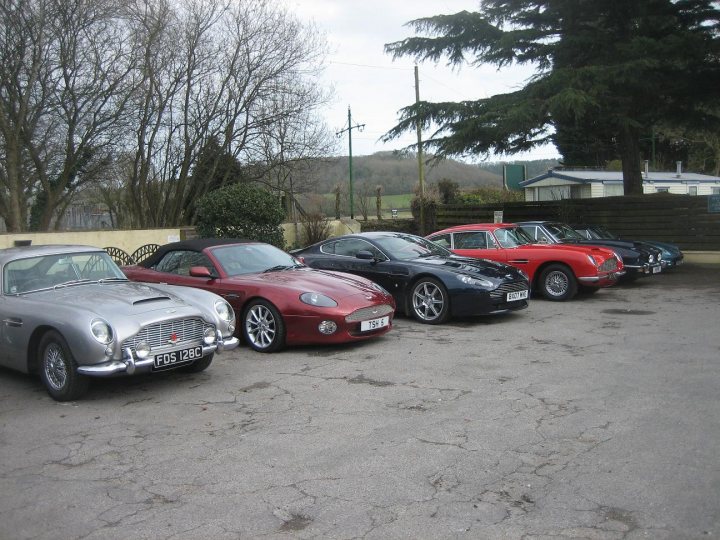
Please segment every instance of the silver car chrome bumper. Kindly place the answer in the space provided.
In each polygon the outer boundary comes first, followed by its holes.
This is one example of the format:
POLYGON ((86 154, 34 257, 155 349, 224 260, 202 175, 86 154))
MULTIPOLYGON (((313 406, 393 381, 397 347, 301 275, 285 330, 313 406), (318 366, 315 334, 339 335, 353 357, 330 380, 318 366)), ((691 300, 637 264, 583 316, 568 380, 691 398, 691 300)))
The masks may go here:
MULTIPOLYGON (((101 377, 114 375, 120 373, 125 373, 132 376, 138 370, 144 370, 149 369, 153 366, 154 360, 152 357, 141 359, 134 357, 130 349, 125 349, 122 361, 118 360, 114 360, 99 364, 78 366, 77 372, 84 375, 101 377)), ((202 356, 204 357, 212 353, 234 349, 239 345, 239 339, 233 336, 224 339, 218 334, 218 338, 216 342, 210 345, 202 345, 202 356)))
POLYGON ((235 348, 239 345, 239 339, 233 336, 223 340, 219 340, 217 344, 218 345, 217 350, 218 352, 231 350, 235 348))
POLYGON ((593 283, 602 280, 610 278, 610 279, 615 278, 619 278, 625 275, 627 271, 621 270, 622 271, 612 272, 606 276, 594 276, 578 277, 577 279, 582 282, 587 283, 593 283))

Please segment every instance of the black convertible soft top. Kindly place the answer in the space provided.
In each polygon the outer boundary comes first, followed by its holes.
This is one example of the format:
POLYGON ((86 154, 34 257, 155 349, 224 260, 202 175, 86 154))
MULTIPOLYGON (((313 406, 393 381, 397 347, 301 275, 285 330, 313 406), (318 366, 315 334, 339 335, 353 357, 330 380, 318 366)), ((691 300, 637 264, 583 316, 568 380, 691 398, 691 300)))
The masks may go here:
POLYGON ((221 245, 257 242, 253 240, 233 238, 198 238, 165 244, 161 246, 150 256, 137 265, 147 268, 155 266, 168 252, 179 250, 194 251, 200 252, 206 248, 221 245))

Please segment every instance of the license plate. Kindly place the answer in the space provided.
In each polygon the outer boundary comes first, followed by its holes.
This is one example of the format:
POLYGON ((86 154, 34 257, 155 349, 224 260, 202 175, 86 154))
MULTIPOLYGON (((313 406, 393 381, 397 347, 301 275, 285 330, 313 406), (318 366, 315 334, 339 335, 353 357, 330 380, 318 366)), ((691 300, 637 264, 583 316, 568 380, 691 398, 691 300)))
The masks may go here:
POLYGON ((369 331, 374 330, 385 327, 389 326, 389 316, 365 321, 361 321, 361 331, 366 332, 364 331, 369 331))
POLYGON ((652 273, 660 273, 662 268, 660 267, 662 266, 654 266, 652 269, 652 273))
POLYGON ((171 369, 191 362, 200 359, 202 356, 202 346, 196 346, 196 347, 175 351, 158 354, 154 356, 154 369, 156 370, 171 369))
POLYGON ((518 301, 518 300, 527 299, 529 294, 529 290, 521 290, 523 291, 519 291, 509 292, 507 295, 507 302, 518 301))

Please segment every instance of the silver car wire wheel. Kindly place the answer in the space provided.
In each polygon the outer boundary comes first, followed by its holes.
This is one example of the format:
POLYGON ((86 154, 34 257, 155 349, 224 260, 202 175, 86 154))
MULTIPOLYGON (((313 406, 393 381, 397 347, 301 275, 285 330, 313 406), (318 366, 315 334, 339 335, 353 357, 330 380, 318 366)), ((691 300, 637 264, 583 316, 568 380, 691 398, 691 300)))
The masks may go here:
POLYGON ((429 282, 423 282, 414 288, 412 297, 413 309, 418 316, 423 320, 432 321, 441 316, 445 302, 445 298, 442 290, 434 284, 429 282))
POLYGON ((570 283, 567 274, 561 271, 551 271, 546 277, 546 289, 549 294, 553 296, 560 297, 567 293, 570 286, 570 283))
POLYGON ((264 305, 259 304, 254 306, 247 312, 245 321, 246 333, 248 338, 255 347, 262 349, 270 347, 274 342, 277 331, 277 322, 271 311, 264 305))
POLYGON ((51 343, 45 350, 44 355, 43 368, 48 382, 55 390, 62 390, 66 384, 68 375, 68 367, 62 347, 57 343, 51 343))

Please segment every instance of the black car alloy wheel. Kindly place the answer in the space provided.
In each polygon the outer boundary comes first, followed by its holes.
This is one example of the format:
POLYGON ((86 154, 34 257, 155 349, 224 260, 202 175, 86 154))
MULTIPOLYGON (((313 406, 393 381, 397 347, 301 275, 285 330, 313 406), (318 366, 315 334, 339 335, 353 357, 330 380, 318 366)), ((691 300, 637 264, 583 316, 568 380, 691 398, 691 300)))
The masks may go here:
POLYGON ((412 314, 415 318, 421 322, 429 324, 440 324, 448 319, 450 311, 450 305, 448 293, 444 286, 437 280, 430 278, 423 278, 414 285, 411 292, 410 303, 412 314))

